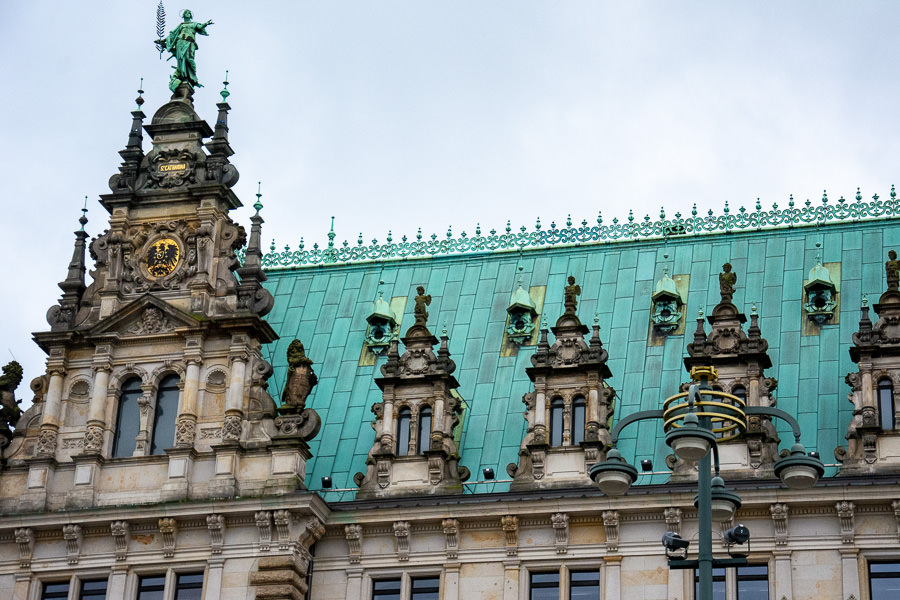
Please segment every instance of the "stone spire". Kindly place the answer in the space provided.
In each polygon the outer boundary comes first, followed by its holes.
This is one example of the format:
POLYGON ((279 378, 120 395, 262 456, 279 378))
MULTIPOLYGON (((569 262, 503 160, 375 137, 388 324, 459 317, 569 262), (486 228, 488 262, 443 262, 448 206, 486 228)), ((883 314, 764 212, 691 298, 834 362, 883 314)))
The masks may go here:
POLYGON ((87 198, 85 198, 85 207, 79 220, 81 227, 75 234, 75 240, 72 257, 69 264, 66 278, 58 284, 63 293, 62 297, 58 305, 51 307, 47 314, 47 320, 53 331, 72 329, 75 324, 75 320, 82 296, 86 288, 84 278, 86 270, 85 265, 85 253, 87 234, 83 228, 88 221, 86 216, 87 210, 86 206, 87 198))
POLYGON ((144 100, 142 96, 143 90, 141 85, 138 91, 138 96, 135 101, 137 105, 137 109, 131 112, 132 122, 126 147, 118 153, 124 159, 119 168, 119 173, 111 177, 109 181, 109 187, 111 191, 118 192, 132 190, 136 183, 144 155, 142 147, 143 136, 142 135, 144 114, 141 109, 144 100))
POLYGON ((250 219, 252 224, 250 237, 245 254, 244 264, 236 270, 241 280, 238 289, 238 308, 242 310, 248 310, 262 316, 270 311, 274 303, 274 299, 270 292, 260 285, 268 279, 262 268, 261 226, 264 221, 259 212, 263 207, 261 200, 261 181, 256 195, 257 201, 253 204, 256 212, 250 219))

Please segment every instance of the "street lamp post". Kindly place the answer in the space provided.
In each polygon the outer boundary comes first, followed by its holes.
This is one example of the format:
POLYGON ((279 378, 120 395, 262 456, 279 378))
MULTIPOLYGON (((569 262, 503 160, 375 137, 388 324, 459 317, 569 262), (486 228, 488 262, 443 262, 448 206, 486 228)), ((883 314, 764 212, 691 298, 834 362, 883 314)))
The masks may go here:
MULTIPOLYGON (((688 392, 675 395, 665 401, 663 410, 640 411, 622 419, 613 429, 607 459, 590 467, 590 475, 603 493, 612 496, 624 495, 637 478, 637 469, 622 458, 616 447, 620 431, 634 422, 649 419, 663 419, 666 442, 681 460, 698 463, 698 493, 694 501, 698 511, 698 559, 686 560, 688 542, 669 532, 663 539, 670 569, 697 569, 699 577, 698 600, 713 600, 713 568, 747 565, 746 557, 719 559, 713 558, 712 541, 712 520, 727 521, 741 505, 741 498, 735 493, 727 490, 719 472, 718 442, 734 438, 746 431, 746 415, 764 415, 781 418, 791 425, 795 439, 790 455, 777 461, 774 467, 775 474, 790 488, 812 488, 825 470, 819 458, 808 456, 800 442, 799 424, 791 415, 773 407, 746 407, 743 399, 711 389, 710 383, 718 377, 713 367, 696 367, 690 372, 694 382, 688 392), (683 556, 673 556, 670 552, 683 552, 683 556)), ((728 532, 726 541, 742 544, 749 539, 749 531, 740 524, 728 532)))

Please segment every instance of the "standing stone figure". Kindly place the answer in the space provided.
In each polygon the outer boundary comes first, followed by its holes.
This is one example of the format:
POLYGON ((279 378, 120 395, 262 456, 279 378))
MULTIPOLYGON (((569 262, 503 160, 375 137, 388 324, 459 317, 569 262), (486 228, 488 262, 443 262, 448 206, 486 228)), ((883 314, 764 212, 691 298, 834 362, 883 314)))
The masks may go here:
POLYGON ((306 356, 304 346, 300 340, 294 339, 287 349, 288 373, 286 383, 282 395, 282 402, 284 406, 295 408, 299 411, 304 411, 306 400, 317 382, 317 377, 312 368, 313 361, 306 356))
POLYGON ((0 449, 7 447, 12 439, 12 429, 21 416, 22 412, 18 405, 21 402, 15 399, 15 390, 21 381, 23 372, 22 368, 17 361, 11 361, 2 368, 3 374, 0 378, 0 449))
POLYGON ((575 315, 577 307, 577 298, 581 293, 581 287, 575 284, 575 277, 570 275, 568 278, 568 284, 564 289, 564 306, 566 315, 575 315))
POLYGON ((425 288, 422 286, 417 286, 417 295, 415 299, 414 311, 415 325, 426 326, 427 320, 429 315, 425 307, 430 304, 432 299, 431 295, 425 295, 425 288))
POLYGON ((892 249, 888 254, 889 259, 886 263, 885 266, 887 285, 887 290, 897 290, 900 285, 900 261, 897 260, 897 253, 892 249))
POLYGON ((186 9, 181 13, 184 21, 169 33, 165 40, 165 47, 177 61, 170 79, 169 87, 174 93, 181 84, 186 83, 193 87, 203 87, 197 80, 196 65, 194 58, 197 45, 195 39, 197 35, 208 35, 205 28, 214 23, 210 20, 204 23, 192 22, 192 12, 186 9))
POLYGON ((726 262, 723 266, 723 272, 719 274, 720 291, 722 302, 732 302, 733 295, 735 290, 735 286, 737 279, 736 274, 732 272, 732 265, 726 262))

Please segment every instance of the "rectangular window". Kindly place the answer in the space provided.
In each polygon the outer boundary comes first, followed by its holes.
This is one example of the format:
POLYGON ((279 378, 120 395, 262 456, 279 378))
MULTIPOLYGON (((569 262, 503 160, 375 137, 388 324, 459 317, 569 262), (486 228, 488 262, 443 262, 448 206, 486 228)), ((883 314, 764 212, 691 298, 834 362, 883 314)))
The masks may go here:
POLYGON ((585 571, 570 571, 569 576, 569 596, 570 600, 599 600, 600 596, 600 591, 599 570, 587 570, 585 571))
POLYGON ((43 584, 42 591, 41 600, 60 599, 67 599, 69 594, 69 582, 58 582, 54 583, 46 582, 43 584))
POLYGON ((895 600, 900 597, 900 562, 885 562, 873 563, 869 562, 869 578, 870 600, 895 600))
POLYGON ((560 577, 558 572, 550 573, 530 573, 530 600, 559 600, 559 591, 560 577))
POLYGON ((150 576, 141 576, 139 579, 137 594, 137 600, 164 600, 165 586, 165 575, 154 575, 150 576))
POLYGON ((401 580, 398 578, 394 579, 373 580, 373 600, 400 600, 401 584, 401 580))
POLYGON ((80 587, 79 600, 106 600, 107 594, 107 585, 108 583, 106 579, 100 579, 96 580, 82 580, 80 583, 80 587))
MULTIPOLYGON (((726 570, 723 568, 713 568, 713 600, 726 600, 726 570)), ((695 598, 699 598, 699 571, 695 571, 695 598)))
POLYGON ((738 567, 736 570, 737 586, 737 600, 769 600, 768 569, 768 565, 749 565, 744 567, 738 567))
POLYGON ((422 578, 413 578, 411 588, 411 600, 439 600, 440 586, 440 577, 424 577, 422 578))
POLYGON ((201 600, 203 581, 203 573, 179 573, 176 577, 176 586, 174 600, 201 600))

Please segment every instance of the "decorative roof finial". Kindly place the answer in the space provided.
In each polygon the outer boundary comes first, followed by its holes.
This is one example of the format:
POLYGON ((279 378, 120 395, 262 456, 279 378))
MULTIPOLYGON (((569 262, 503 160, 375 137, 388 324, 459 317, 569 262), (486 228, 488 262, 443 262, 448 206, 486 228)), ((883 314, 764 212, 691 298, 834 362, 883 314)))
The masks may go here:
POLYGON ((258 183, 258 190, 256 194, 257 199, 253 206, 256 211, 257 216, 264 205, 261 203, 261 180, 258 183))
POLYGON ((143 87, 143 77, 140 77, 140 83, 138 91, 138 96, 135 101, 137 105, 137 110, 140 111, 145 100, 141 97, 144 92, 143 87))
POLYGON ((225 80, 223 82, 223 90, 219 93, 222 97, 222 103, 227 102, 227 97, 230 96, 230 92, 226 89, 229 83, 228 78, 228 72, 230 71, 226 70, 225 80))
POLYGON ((868 305, 868 299, 867 294, 863 294, 862 297, 861 302, 863 307, 867 307, 868 305))
POLYGON ((85 196, 84 206, 81 210, 82 214, 78 221, 81 225, 80 231, 84 232, 84 228, 88 220, 86 216, 88 210, 87 208, 88 196, 85 196))
POLYGON ((751 306, 751 315, 754 316, 758 315, 758 311, 756 302, 753 302, 751 306))
POLYGON ((335 217, 333 215, 331 218, 331 223, 330 230, 328 234, 328 238, 329 240, 328 245, 329 249, 334 247, 334 240, 336 235, 334 231, 334 221, 335 217))

